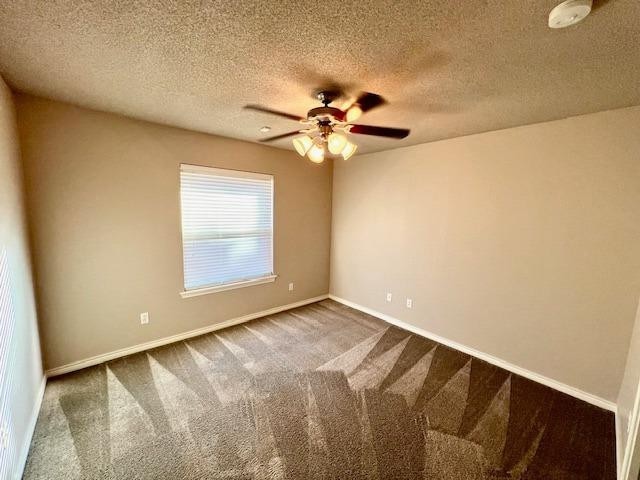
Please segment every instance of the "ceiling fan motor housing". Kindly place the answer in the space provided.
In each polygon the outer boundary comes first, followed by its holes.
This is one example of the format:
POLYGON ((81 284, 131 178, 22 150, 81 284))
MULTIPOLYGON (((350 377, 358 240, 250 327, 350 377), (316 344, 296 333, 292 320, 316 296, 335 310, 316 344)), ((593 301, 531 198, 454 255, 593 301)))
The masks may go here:
POLYGON ((342 122, 345 118, 345 112, 337 108, 325 106, 323 107, 317 107, 312 109, 307 113, 307 117, 309 120, 314 119, 318 119, 320 120, 325 119, 330 120, 332 116, 336 120, 342 122))

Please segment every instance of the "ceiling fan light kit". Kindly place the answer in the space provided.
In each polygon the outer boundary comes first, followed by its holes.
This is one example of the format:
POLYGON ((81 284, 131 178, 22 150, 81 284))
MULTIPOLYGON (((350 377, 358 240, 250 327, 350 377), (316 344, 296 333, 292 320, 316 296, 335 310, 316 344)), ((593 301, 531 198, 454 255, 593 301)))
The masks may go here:
POLYGON ((348 160, 356 151, 358 147, 358 146, 354 144, 349 142, 345 147, 341 153, 344 159, 344 160, 348 160))
POLYGON ((323 146, 316 144, 315 144, 309 149, 308 153, 308 157, 312 162, 317 163, 323 163, 325 154, 323 146))
POLYGON ((380 95, 368 92, 362 92, 352 104, 344 110, 329 105, 343 94, 339 91, 331 90, 322 90, 316 94, 316 98, 324 105, 310 110, 305 118, 257 105, 247 105, 243 108, 282 117, 300 122, 307 128, 263 139, 262 142, 269 142, 301 134, 292 140, 293 145, 297 153, 301 156, 307 156, 313 163, 322 163, 328 154, 336 156, 341 155, 345 161, 357 151, 357 145, 349 141, 348 134, 360 134, 399 139, 406 138, 411 130, 405 129, 354 124, 352 122, 368 111, 387 103, 380 95))
POLYGON ((346 136, 339 133, 333 132, 328 137, 327 144, 329 152, 336 155, 340 154, 346 146, 348 142, 346 136))
POLYGON ((313 141, 310 136, 304 135, 305 136, 298 137, 293 139, 293 145, 297 152, 301 156, 305 156, 309 150, 313 145, 313 141))

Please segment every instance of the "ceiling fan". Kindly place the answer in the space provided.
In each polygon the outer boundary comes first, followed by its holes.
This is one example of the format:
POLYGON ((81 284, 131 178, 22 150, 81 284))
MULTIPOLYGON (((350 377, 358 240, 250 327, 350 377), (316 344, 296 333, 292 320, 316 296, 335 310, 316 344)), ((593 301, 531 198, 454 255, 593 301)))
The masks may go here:
POLYGON ((324 105, 309 110, 306 117, 297 116, 258 105, 246 105, 244 108, 290 119, 302 123, 305 127, 294 131, 260 140, 262 142, 269 142, 301 134, 303 134, 293 139, 293 144, 297 152, 302 156, 307 155, 312 162, 322 163, 327 152, 334 155, 341 155, 345 160, 351 157, 357 150, 357 145, 349 141, 346 134, 358 134, 378 136, 397 139, 408 137, 410 129, 404 129, 356 124, 352 123, 365 113, 388 102, 379 95, 368 92, 362 92, 350 106, 343 110, 329 105, 343 94, 338 90, 321 90, 315 96, 324 105))

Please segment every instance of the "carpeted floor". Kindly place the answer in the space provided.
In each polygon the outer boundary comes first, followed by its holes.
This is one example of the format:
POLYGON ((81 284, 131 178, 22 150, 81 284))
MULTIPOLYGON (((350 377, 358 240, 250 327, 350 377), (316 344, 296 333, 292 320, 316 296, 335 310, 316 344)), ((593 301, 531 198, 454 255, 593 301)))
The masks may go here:
POLYGON ((25 479, 394 479, 546 479, 615 479, 614 415, 590 405, 339 304, 328 300, 234 327, 114 361, 49 381, 27 464, 25 479))

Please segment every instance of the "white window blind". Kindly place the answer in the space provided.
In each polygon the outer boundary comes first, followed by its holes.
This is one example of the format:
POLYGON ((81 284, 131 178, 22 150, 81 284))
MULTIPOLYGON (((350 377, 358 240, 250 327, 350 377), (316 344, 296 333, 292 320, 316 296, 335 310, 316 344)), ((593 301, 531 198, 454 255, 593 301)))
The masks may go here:
POLYGON ((14 377, 15 369, 15 351, 14 332, 16 321, 13 299, 13 290, 10 284, 10 274, 7 253, 5 249, 1 247, 0 252, 0 478, 4 479, 13 478, 18 467, 18 453, 19 449, 14 434, 14 426, 11 405, 13 399, 15 386, 19 384, 22 379, 14 377))
POLYGON ((186 291, 222 286, 273 276, 273 179, 271 175, 188 165, 182 164, 180 174, 184 275, 184 286, 186 291))

